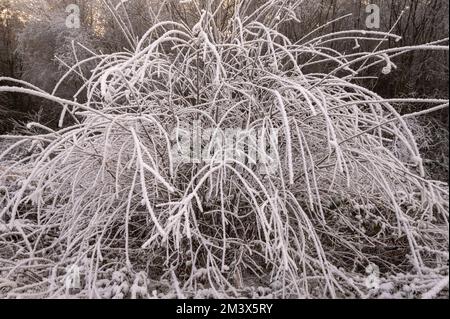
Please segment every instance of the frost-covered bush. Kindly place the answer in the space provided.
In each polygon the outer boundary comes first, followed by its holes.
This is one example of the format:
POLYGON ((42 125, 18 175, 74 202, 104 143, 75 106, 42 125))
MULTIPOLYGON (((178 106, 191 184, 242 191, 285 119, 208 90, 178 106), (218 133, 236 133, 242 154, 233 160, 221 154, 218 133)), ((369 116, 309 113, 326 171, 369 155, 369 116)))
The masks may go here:
MULTIPOLYGON (((17 166, 30 168, 20 187, 0 208, 0 271, 0 287, 8 287, 6 295, 12 297, 50 297, 68 293, 64 278, 72 265, 79 267, 81 285, 76 292, 83 297, 158 297, 153 281, 163 283, 178 297, 365 297, 373 295, 367 282, 366 266, 377 265, 381 275, 404 274, 441 283, 448 274, 448 185, 426 179, 421 154, 405 119, 448 107, 448 100, 384 99, 362 85, 358 74, 369 67, 379 66, 380 72, 387 73, 395 68, 393 57, 412 50, 448 50, 443 41, 405 48, 381 49, 377 45, 389 38, 400 39, 395 35, 373 31, 344 30, 314 38, 314 32, 295 44, 277 31, 278 24, 291 17, 288 4, 278 7, 269 2, 246 17, 237 8, 225 31, 219 31, 214 22, 214 12, 204 11, 193 29, 172 21, 158 23, 144 35, 132 52, 94 56, 73 66, 67 76, 84 63, 97 62, 91 76, 80 90, 87 90, 87 101, 67 100, 26 85, 0 87, 0 92, 20 92, 48 99, 62 105, 61 121, 70 116, 76 125, 30 137, 11 136, 17 147, 31 140, 36 151, 4 171, 0 178, 6 178, 17 166), (190 163, 177 162, 172 151, 178 144, 172 133, 184 124, 196 121, 206 128, 271 131, 279 129, 279 145, 272 170, 262 170, 245 153, 242 160, 223 159, 220 145, 209 149, 215 161, 190 163), (374 41, 377 48, 374 52, 337 52, 331 48, 332 42, 354 41, 374 41), (396 103, 430 103, 428 111, 401 116, 394 107, 396 103), (128 278, 121 283, 117 272, 128 278)), ((243 138, 239 143, 250 148, 254 144, 243 138)), ((28 128, 46 128, 32 122, 28 128)))

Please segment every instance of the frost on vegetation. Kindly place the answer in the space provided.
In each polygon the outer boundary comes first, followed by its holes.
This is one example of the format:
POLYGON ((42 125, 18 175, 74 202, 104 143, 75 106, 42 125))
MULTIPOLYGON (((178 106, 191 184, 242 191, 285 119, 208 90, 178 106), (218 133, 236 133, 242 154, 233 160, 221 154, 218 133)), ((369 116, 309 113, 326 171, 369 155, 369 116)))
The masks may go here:
MULTIPOLYGON (((372 53, 362 52, 340 53, 326 46, 360 36, 398 39, 395 35, 371 31, 341 31, 314 37, 314 32, 295 44, 276 30, 284 15, 279 14, 277 19, 251 19, 272 5, 270 0, 249 17, 239 12, 231 19, 226 30, 217 31, 212 12, 205 11, 193 29, 171 21, 155 24, 142 38, 132 51, 96 56, 97 64, 79 92, 88 92, 84 103, 57 97, 57 87, 52 94, 15 83, 1 86, 0 91, 29 94, 56 102, 62 106, 61 118, 71 116, 77 124, 55 131, 48 129, 35 136, 7 136, 19 147, 26 141, 36 141, 42 147, 1 172, 0 181, 9 177, 17 167, 26 167, 22 184, 6 197, 0 192, 0 293, 7 297, 53 297, 66 293, 64 268, 74 265, 80 266, 81 288, 67 292, 86 298, 234 297, 267 298, 314 297, 385 297, 403 289, 390 284, 389 276, 400 276, 406 284, 418 277, 421 281, 405 295, 432 297, 448 289, 448 185, 426 179, 418 144, 405 119, 448 107, 448 100, 385 99, 353 81, 360 73, 376 66, 385 74, 396 68, 391 58, 412 50, 449 50, 441 41, 415 47, 380 49, 372 53), (280 131, 276 171, 262 174, 250 160, 207 163, 176 163, 171 152, 175 142, 170 134, 181 125, 196 120, 207 128, 276 129, 280 131), (401 115, 395 109, 396 103, 429 103, 431 108, 419 114, 401 115), (381 280, 379 289, 366 287, 366 267, 372 263, 379 265, 381 280)), ((80 61, 59 83, 85 62, 80 61)), ((224 150, 218 147, 211 150, 215 157, 224 150)))

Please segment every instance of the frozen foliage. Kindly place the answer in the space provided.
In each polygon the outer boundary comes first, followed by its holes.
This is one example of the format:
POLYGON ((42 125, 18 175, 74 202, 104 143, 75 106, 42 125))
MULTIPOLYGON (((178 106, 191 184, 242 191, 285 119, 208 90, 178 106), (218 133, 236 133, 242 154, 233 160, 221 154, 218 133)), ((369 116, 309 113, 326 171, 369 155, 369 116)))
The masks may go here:
MULTIPOLYGON (((35 149, 30 155, 12 163, 0 176, 3 182, 19 168, 27 172, 17 189, 8 195, 0 207, 0 287, 7 297, 52 297, 70 294, 92 298, 161 298, 161 290, 174 297, 372 297, 393 290, 390 275, 413 278, 426 297, 434 297, 448 286, 448 185, 427 179, 418 147, 405 119, 448 107, 448 100, 384 99, 357 83, 359 73, 375 66, 384 74, 396 67, 391 58, 412 50, 449 50, 441 41, 418 46, 366 52, 339 53, 331 48, 334 41, 368 41, 397 36, 373 31, 339 31, 314 38, 314 32, 295 44, 277 31, 289 6, 276 7, 271 0, 247 17, 238 11, 230 20, 226 30, 219 32, 214 23, 214 12, 204 11, 193 29, 174 22, 161 22, 150 29, 131 52, 94 56, 73 66, 68 74, 75 72, 80 65, 96 60, 96 66, 80 91, 87 90, 87 101, 82 103, 57 97, 57 87, 51 95, 28 85, 2 86, 0 92, 19 92, 44 98, 62 105, 61 121, 70 116, 77 124, 55 131, 35 124, 43 133, 32 137, 10 136, 17 147, 31 140, 35 149), (170 153, 175 142, 170 135, 174 128, 198 119, 206 127, 252 129, 281 129, 276 173, 263 173, 249 160, 188 164, 176 163, 170 153), (420 103, 430 103, 428 111, 401 116, 394 107, 395 103, 420 103), (79 266, 81 288, 68 290, 64 284, 67 267, 79 266), (379 266, 382 285, 378 288, 367 287, 366 267, 372 264, 379 266)), ((212 155, 219 157, 223 149, 215 148, 212 155)), ((13 151, 13 147, 4 152, 1 157, 13 151)))

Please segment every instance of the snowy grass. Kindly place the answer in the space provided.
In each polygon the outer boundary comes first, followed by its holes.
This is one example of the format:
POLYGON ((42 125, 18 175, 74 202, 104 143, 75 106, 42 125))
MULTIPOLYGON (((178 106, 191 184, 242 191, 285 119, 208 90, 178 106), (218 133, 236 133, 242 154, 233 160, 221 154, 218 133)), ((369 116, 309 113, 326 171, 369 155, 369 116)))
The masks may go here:
MULTIPOLYGON (((448 285, 448 185, 426 179, 421 154, 406 119, 448 107, 448 100, 384 99, 361 85, 361 72, 368 70, 387 73, 396 68, 393 57, 414 50, 448 50, 447 39, 419 46, 363 52, 355 48, 354 52, 341 53, 331 48, 332 43, 346 41, 372 41, 376 44, 394 35, 382 32, 349 30, 314 37, 314 33, 293 44, 277 30, 284 12, 268 15, 267 10, 282 10, 268 4, 260 7, 253 16, 245 17, 237 12, 224 32, 214 25, 214 13, 202 12, 200 20, 193 28, 174 22, 162 22, 152 27, 130 52, 94 56, 73 66, 67 74, 77 73, 81 65, 94 60, 96 67, 79 92, 87 91, 87 100, 82 103, 57 97, 58 87, 50 94, 25 84, 0 86, 0 92, 15 92, 34 95, 61 104, 61 125, 70 116, 77 124, 54 131, 35 123, 28 124, 43 133, 31 137, 3 136, 16 142, 15 147, 31 141, 35 151, 3 170, 0 180, 5 181, 17 169, 27 169, 16 190, 5 197, 0 207, 0 286, 6 297, 55 297, 71 293, 84 298, 158 297, 158 291, 173 292, 173 297, 255 297, 259 295, 280 298, 354 297, 361 298, 375 296, 367 281, 366 267, 377 264, 384 279, 394 275, 416 278, 416 286, 426 291, 424 297, 434 297, 448 285), (249 129, 281 129, 275 172, 262 173, 250 159, 242 161, 220 160, 210 163, 177 163, 171 155, 175 142, 170 136, 174 129, 199 120, 204 127, 249 129), (429 110, 401 116, 394 106, 399 103, 430 103, 429 110), (65 285, 68 267, 79 267, 82 286, 75 293, 65 285)), ((219 160, 224 149, 214 147, 213 156, 219 160)), ((13 151, 13 147, 2 153, 1 158, 13 151)))

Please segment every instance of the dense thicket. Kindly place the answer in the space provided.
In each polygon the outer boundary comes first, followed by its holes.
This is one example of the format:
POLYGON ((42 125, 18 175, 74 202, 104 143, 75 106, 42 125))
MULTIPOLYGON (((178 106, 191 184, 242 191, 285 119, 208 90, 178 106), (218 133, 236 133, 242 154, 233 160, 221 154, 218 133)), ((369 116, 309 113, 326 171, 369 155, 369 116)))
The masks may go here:
MULTIPOLYGON (((103 1, 93 12, 94 16, 77 32, 64 30, 62 20, 42 19, 27 22, 19 42, 25 68, 48 66, 45 82, 39 85, 39 73, 21 73, 28 81, 4 77, 0 93, 28 95, 54 109, 55 123, 31 123, 3 137, 10 147, 0 154, 3 167, 0 173, 0 293, 8 297, 53 297, 72 294, 88 298, 183 297, 372 297, 403 290, 408 296, 437 297, 448 285, 448 184, 434 180, 423 151, 431 132, 419 121, 449 108, 445 91, 417 93, 403 84, 385 96, 376 91, 391 73, 409 71, 408 81, 416 76, 405 58, 416 52, 416 57, 438 61, 448 54, 448 39, 433 38, 415 45, 397 45, 408 34, 421 34, 419 30, 406 31, 403 38, 392 32, 411 11, 418 15, 418 2, 396 17, 394 8, 387 32, 368 30, 349 17, 331 21, 343 11, 346 2, 274 1, 219 1, 175 3, 167 1, 160 7, 137 1, 112 6, 103 1), (228 129, 240 130, 233 138, 236 148, 217 142, 200 141, 210 160, 180 161, 178 154, 184 124, 195 122, 219 135, 228 129), (58 57, 54 62, 49 54, 36 54, 41 43, 60 43, 58 57), (74 266, 81 278, 76 291, 71 290, 66 281, 74 266), (254 130, 271 145, 270 159, 266 161, 268 147, 255 148, 254 130), (303 22, 317 17, 317 24, 309 35, 299 31, 303 22), (278 131, 278 144, 269 136, 278 131), (86 44, 70 40, 77 36, 86 44), (23 53, 33 51, 33 60, 23 53), (28 154, 19 154, 27 146, 28 154)), ((447 71, 427 61, 425 73, 437 76, 447 71)), ((59 10, 56 2, 42 11, 43 17, 59 10)), ((93 6, 80 3, 83 13, 93 6)), ((425 2, 421 8, 439 8, 425 2)))

